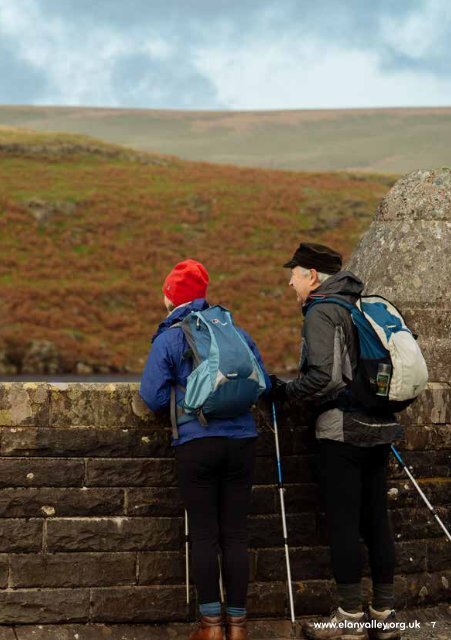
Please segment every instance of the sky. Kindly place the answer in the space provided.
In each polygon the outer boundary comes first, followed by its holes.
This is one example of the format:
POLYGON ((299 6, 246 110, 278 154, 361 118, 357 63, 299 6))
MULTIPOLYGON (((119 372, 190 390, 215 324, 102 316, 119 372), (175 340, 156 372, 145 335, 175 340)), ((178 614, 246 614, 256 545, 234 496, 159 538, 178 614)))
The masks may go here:
POLYGON ((0 0, 0 104, 58 105, 216 110, 220 109, 241 110, 410 106, 451 106, 451 0, 18 0, 0 0))

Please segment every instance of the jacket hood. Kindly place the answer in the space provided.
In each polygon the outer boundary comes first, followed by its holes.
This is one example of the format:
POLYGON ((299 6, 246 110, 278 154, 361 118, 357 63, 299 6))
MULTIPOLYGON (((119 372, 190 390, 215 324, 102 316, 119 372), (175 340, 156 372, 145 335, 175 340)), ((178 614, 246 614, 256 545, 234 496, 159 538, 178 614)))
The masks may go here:
POLYGON ((350 271, 341 271, 326 280, 323 284, 312 292, 303 306, 303 310, 306 310, 310 302, 319 297, 328 297, 337 295, 350 298, 353 303, 362 293, 364 288, 364 283, 350 271))
POLYGON ((182 321, 187 315, 193 311, 199 311, 209 307, 209 305, 205 298, 199 298, 178 307, 160 323, 155 333, 152 338, 152 343, 162 333, 171 327, 174 323, 182 321))

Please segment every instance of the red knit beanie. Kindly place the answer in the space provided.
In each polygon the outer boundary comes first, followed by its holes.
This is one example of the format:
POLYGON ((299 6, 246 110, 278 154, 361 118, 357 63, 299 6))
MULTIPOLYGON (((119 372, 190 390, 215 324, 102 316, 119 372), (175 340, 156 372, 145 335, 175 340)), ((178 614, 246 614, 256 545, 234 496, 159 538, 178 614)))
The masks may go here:
POLYGON ((188 259, 177 264, 172 270, 166 278, 162 289, 165 296, 176 306, 177 306, 195 299, 205 297, 209 279, 208 272, 202 264, 192 259, 188 259))

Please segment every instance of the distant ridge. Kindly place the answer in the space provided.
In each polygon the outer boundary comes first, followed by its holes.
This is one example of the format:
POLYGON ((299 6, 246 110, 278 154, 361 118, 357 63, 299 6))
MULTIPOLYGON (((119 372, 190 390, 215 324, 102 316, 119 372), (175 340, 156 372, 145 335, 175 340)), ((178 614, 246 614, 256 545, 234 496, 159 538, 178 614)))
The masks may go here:
POLYGON ((410 108, 266 111, 192 111, 34 106, 6 106, 0 106, 0 126, 29 128, 40 131, 56 131, 90 135, 107 142, 128 146, 140 151, 179 156, 184 159, 217 163, 291 170, 338 171, 346 170, 376 173, 403 173, 422 167, 446 166, 451 164, 451 108, 410 108))

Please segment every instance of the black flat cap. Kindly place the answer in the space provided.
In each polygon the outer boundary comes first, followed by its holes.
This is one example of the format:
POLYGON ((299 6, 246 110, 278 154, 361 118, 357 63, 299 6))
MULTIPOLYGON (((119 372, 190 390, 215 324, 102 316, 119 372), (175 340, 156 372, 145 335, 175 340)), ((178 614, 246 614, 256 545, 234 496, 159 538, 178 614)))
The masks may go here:
POLYGON ((285 268, 293 268, 297 266, 303 267, 307 269, 315 269, 321 273, 334 274, 340 271, 342 267, 342 256, 337 252, 324 245, 312 243, 301 243, 291 259, 282 266, 285 268))

